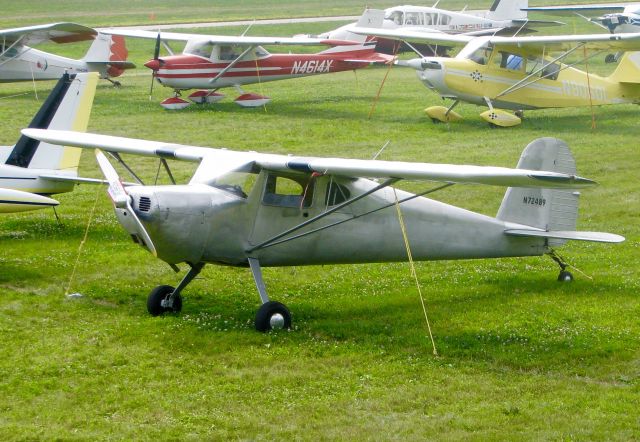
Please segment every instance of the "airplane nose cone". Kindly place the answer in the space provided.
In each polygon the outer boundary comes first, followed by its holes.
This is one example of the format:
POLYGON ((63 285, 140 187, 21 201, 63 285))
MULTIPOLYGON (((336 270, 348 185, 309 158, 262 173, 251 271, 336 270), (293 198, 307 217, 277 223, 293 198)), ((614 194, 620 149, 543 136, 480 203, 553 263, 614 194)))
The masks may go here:
POLYGON ((158 59, 152 59, 145 63, 144 66, 154 71, 155 71, 159 70, 160 66, 160 60, 158 59))

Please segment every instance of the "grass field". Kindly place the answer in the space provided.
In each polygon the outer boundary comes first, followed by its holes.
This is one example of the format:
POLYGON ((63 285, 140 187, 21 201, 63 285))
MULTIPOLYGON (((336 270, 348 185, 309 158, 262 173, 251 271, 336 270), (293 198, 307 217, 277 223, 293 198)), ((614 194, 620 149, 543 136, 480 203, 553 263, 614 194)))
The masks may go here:
MULTIPOLYGON (((185 302, 182 315, 153 318, 146 315, 146 295, 155 284, 175 284, 181 277, 132 242, 116 222, 105 189, 85 185, 59 197, 61 225, 50 211, 0 217, 0 374, 0 440, 158 440, 283 439, 320 440, 640 440, 640 276, 638 107, 627 105, 593 109, 597 127, 592 130, 590 108, 528 112, 521 127, 492 131, 477 117, 481 109, 471 105, 458 106, 466 121, 457 125, 431 125, 421 110, 440 101, 417 81, 412 70, 392 69, 373 117, 366 118, 386 69, 381 68, 246 87, 274 99, 267 109, 239 109, 230 99, 211 107, 193 107, 178 113, 164 112, 157 103, 171 92, 156 86, 152 102, 148 97, 149 75, 143 67, 124 76, 120 90, 100 83, 89 127, 95 132, 241 150, 370 159, 387 140, 392 141, 380 159, 513 166, 525 145, 539 136, 558 136, 571 145, 581 175, 597 180, 601 186, 583 191, 578 229, 615 232, 628 238, 622 245, 571 243, 559 252, 581 271, 572 284, 556 283, 558 268, 547 256, 538 258, 418 263, 418 268, 439 355, 433 356, 418 296, 406 264, 305 267, 264 270, 271 297, 289 305, 295 322, 293 331, 262 334, 253 331, 253 320, 259 301, 249 270, 208 266, 183 294, 185 302), (64 297, 88 220, 92 220, 70 290, 85 295, 77 300, 64 297)), ((4 124, 0 145, 11 145, 39 107, 31 83, 1 85, 0 111, 4 124)), ((505 189, 483 186, 454 186, 434 198, 494 216, 505 189)), ((159 166, 154 160, 131 158, 131 164, 151 183, 159 166)), ((131 58, 140 65, 149 57, 148 44, 132 42, 131 58)), ((84 154, 80 169, 83 176, 100 176, 92 155, 84 154)), ((177 164, 174 171, 184 180, 193 169, 189 165, 177 164)), ((279 27, 271 32, 287 35, 299 32, 299 27, 279 27)), ((37 84, 41 101, 54 83, 37 84)), ((418 182, 400 186, 414 191, 425 187, 418 182)))

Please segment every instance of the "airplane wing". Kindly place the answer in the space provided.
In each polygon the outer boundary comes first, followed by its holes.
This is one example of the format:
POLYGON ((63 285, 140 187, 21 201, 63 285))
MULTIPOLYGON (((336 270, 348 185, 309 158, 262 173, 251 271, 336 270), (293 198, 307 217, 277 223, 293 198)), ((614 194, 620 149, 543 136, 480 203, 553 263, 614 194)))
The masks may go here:
POLYGON ((389 29, 362 27, 354 27, 351 32, 361 35, 374 36, 417 43, 457 45, 465 45, 474 39, 473 35, 457 34, 448 34, 441 32, 427 32, 418 30, 414 28, 410 29, 403 28, 389 29))
POLYGON ((505 186, 553 188, 580 188, 596 184, 595 182, 578 176, 554 172, 469 165, 458 165, 330 158, 304 157, 237 151, 199 147, 78 132, 35 129, 23 129, 22 133, 29 137, 54 144, 65 145, 86 148, 99 148, 106 151, 161 157, 203 163, 207 169, 212 168, 209 176, 202 176, 208 173, 198 168, 198 182, 204 182, 222 174, 220 168, 215 164, 224 164, 227 172, 237 170, 244 165, 252 164, 268 170, 322 174, 351 177, 388 178, 505 186))
POLYGON ((97 33, 95 29, 83 26, 78 24, 66 22, 56 23, 18 28, 0 30, 0 40, 4 41, 6 46, 19 40, 23 45, 33 45, 48 41, 52 41, 56 43, 65 43, 88 40, 92 40, 97 33))
MULTIPOLYGON (((259 46, 264 45, 325 45, 336 46, 361 44, 357 42, 346 40, 339 40, 320 38, 311 38, 303 36, 297 37, 258 37, 236 36, 229 36, 198 34, 167 32, 162 31, 160 35, 161 40, 168 41, 181 41, 186 42, 192 40, 197 40, 214 44, 253 45, 259 46)), ((111 35, 118 35, 127 37, 151 39, 155 40, 158 36, 158 32, 143 30, 103 28, 100 32, 111 35)))
POLYGON ((496 46, 509 46, 528 49, 534 52, 565 51, 580 45, 589 49, 619 51, 640 51, 640 33, 612 34, 555 35, 543 36, 526 36, 506 37, 502 36, 484 37, 476 37, 465 35, 451 35, 439 33, 431 33, 398 29, 354 28, 353 32, 360 34, 371 35, 417 43, 463 45, 472 41, 476 38, 481 38, 487 43, 491 43, 496 46))
POLYGON ((640 33, 628 33, 624 34, 595 34, 573 35, 535 36, 511 37, 491 37, 490 42, 497 46, 515 46, 530 49, 536 51, 565 51, 573 48, 577 46, 583 46, 591 50, 632 51, 636 51, 640 50, 640 33))
POLYGON ((552 6, 540 7, 532 7, 522 8, 523 11, 532 12, 538 12, 561 16, 568 16, 577 14, 588 17, 594 17, 611 13, 623 12, 625 8, 625 5, 617 4, 603 4, 599 5, 552 6))

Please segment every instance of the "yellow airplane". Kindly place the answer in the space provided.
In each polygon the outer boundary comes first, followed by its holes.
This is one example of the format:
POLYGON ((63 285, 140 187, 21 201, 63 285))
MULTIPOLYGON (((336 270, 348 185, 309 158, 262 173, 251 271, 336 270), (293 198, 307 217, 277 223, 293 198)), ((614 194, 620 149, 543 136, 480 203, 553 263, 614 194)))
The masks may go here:
POLYGON ((397 64, 415 68, 419 78, 425 85, 443 98, 455 100, 450 107, 434 106, 424 110, 434 122, 451 122, 463 119, 453 108, 461 101, 489 107, 480 116, 491 125, 507 127, 520 124, 524 110, 533 109, 604 105, 626 103, 640 103, 640 52, 624 51, 640 51, 640 33, 548 36, 500 37, 473 37, 397 29, 357 28, 354 32, 399 40, 437 45, 465 45, 455 57, 423 57, 407 61, 397 60, 397 64), (612 51, 626 52, 613 73, 605 78, 589 71, 589 61, 597 55, 612 51), (515 114, 504 110, 514 110, 515 114))

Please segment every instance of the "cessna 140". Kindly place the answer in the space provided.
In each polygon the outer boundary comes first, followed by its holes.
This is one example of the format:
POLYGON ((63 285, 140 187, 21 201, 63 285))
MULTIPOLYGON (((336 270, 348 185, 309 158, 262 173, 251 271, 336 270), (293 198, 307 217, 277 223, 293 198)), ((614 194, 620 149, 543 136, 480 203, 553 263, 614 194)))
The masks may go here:
POLYGON ((175 89, 175 96, 165 100, 160 104, 167 109, 182 109, 191 104, 178 96, 182 90, 200 89, 187 97, 195 103, 214 103, 225 97, 216 91, 220 88, 234 86, 242 93, 234 102, 244 107, 259 107, 269 102, 271 98, 251 93, 243 93, 241 85, 359 69, 374 63, 391 63, 394 57, 375 52, 375 43, 370 44, 322 39, 265 37, 237 37, 175 33, 157 33, 140 30, 102 30, 115 35, 156 39, 154 58, 144 65, 153 70, 153 76, 161 85, 175 89), (319 53, 311 54, 270 54, 260 45, 328 45, 333 47, 319 53), (181 55, 159 56, 161 41, 185 41, 186 45, 181 55))
POLYGON ((153 315, 181 311, 181 293, 206 263, 250 267, 262 302, 255 319, 256 329, 263 331, 292 325, 290 313, 284 304, 269 300, 260 267, 347 263, 406 261, 408 256, 403 237, 409 242, 413 258, 417 260, 488 258, 550 254, 562 269, 558 280, 572 280, 566 264, 552 249, 569 240, 619 242, 625 239, 615 234, 576 231, 579 192, 574 190, 596 183, 576 175, 575 162, 566 144, 552 137, 535 140, 524 150, 516 169, 495 167, 288 156, 207 148, 68 131, 25 129, 23 135, 51 143, 96 149, 97 160, 107 180, 118 220, 134 241, 177 270, 176 264, 186 262, 191 268, 176 288, 162 284, 152 290, 147 301, 148 311, 153 315), (200 163, 187 185, 124 186, 102 151, 152 156, 200 163), (495 218, 429 199, 423 196, 458 183, 470 183, 509 186, 495 218), (439 181, 416 195, 389 186, 401 180, 439 181), (379 178, 381 182, 360 177, 379 178))
MULTIPOLYGON (((34 210, 58 205, 57 201, 46 196, 71 191, 77 182, 94 182, 95 180, 76 177, 80 158, 81 150, 77 148, 57 146, 37 141, 22 135, 14 146, 0 146, 0 213, 34 210)), ((51 92, 31 122, 30 128, 69 130, 82 131, 86 130, 98 79, 98 73, 64 74, 51 92)))
POLYGON ((413 31, 363 28, 353 31, 366 35, 374 35, 413 42, 427 42, 431 44, 465 45, 455 57, 423 57, 407 61, 399 60, 397 64, 415 68, 419 78, 427 87, 440 95, 443 99, 453 99, 453 104, 447 108, 442 106, 430 107, 424 110, 434 122, 448 122, 463 119, 452 109, 461 101, 489 107, 479 116, 493 126, 514 126, 520 124, 524 109, 535 109, 586 106, 640 102, 640 52, 626 52, 612 75, 604 77, 588 72, 588 60, 604 51, 640 51, 640 33, 611 35, 607 34, 553 36, 496 37, 476 37, 417 32, 413 31), (584 64, 587 70, 583 71, 572 66, 584 64), (515 110, 518 115, 511 114, 503 109, 515 110), (569 56, 578 58, 574 61, 570 60, 569 56))
MULTIPOLYGON (((358 40, 360 36, 352 31, 356 27, 380 27, 384 29, 403 29, 426 32, 441 32, 449 34, 484 35, 508 34, 531 32, 533 27, 562 25, 564 23, 553 21, 530 20, 524 10, 528 5, 528 0, 495 0, 489 11, 471 13, 466 11, 466 7, 460 13, 436 8, 437 3, 432 7, 415 6, 405 5, 388 8, 383 11, 368 8, 357 23, 352 23, 326 33, 320 34, 316 37, 322 38, 346 40, 358 40)), ((376 49, 386 51, 393 47, 388 40, 380 39, 376 49)), ((419 49, 423 51, 424 44, 419 49)), ((394 48, 391 53, 396 53, 394 48)))
POLYGON ((128 53, 123 38, 99 33, 94 29, 72 23, 56 23, 12 29, 0 30, 0 82, 6 82, 59 79, 64 73, 99 72, 101 77, 110 81, 116 85, 120 85, 111 78, 120 76, 124 70, 136 66, 126 60, 128 53), (94 40, 84 58, 76 60, 37 50, 27 45, 32 45, 49 41, 60 43, 76 42, 86 40, 94 40))

